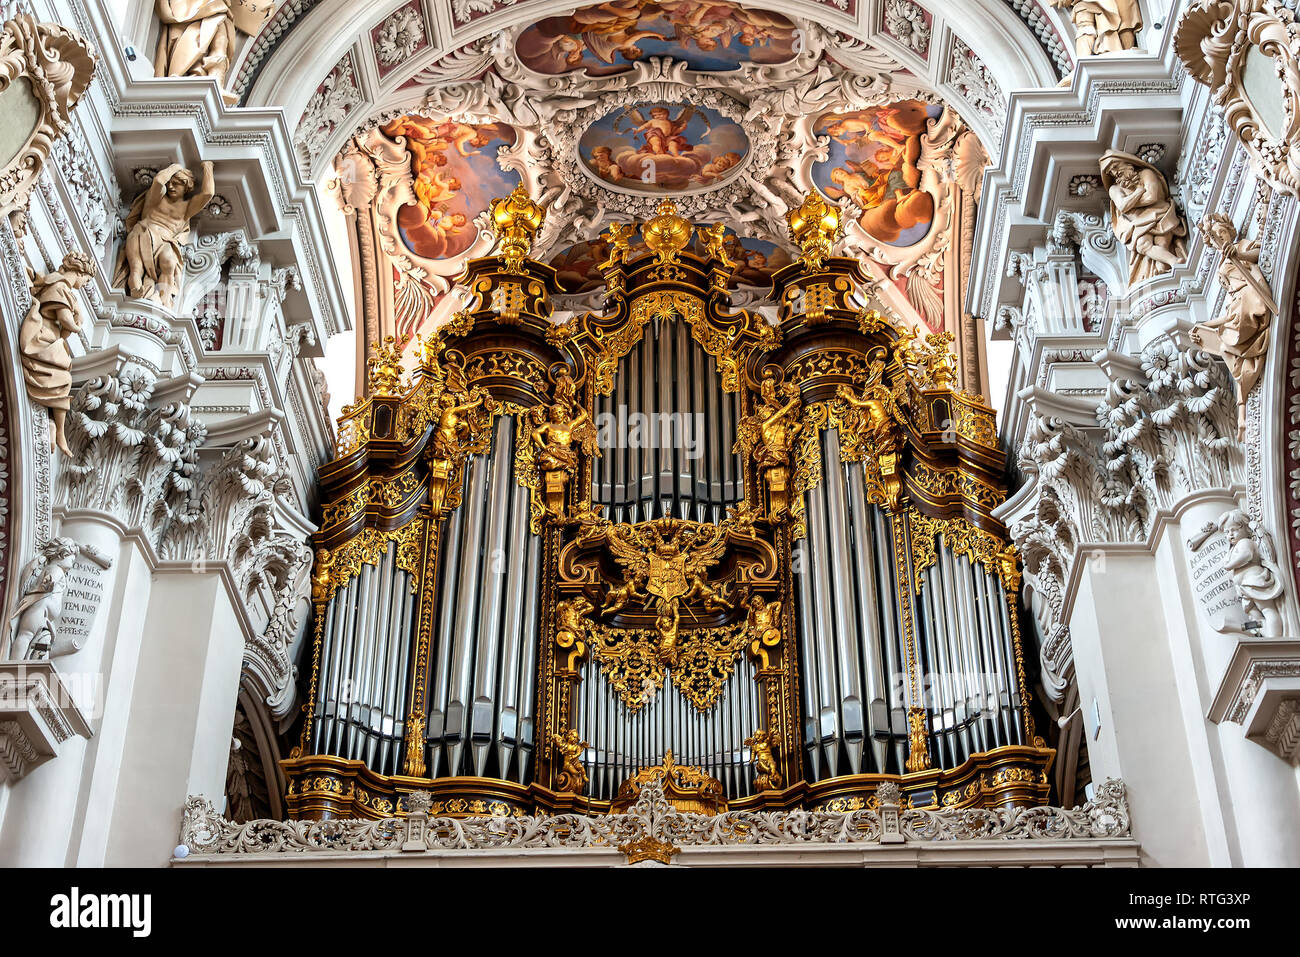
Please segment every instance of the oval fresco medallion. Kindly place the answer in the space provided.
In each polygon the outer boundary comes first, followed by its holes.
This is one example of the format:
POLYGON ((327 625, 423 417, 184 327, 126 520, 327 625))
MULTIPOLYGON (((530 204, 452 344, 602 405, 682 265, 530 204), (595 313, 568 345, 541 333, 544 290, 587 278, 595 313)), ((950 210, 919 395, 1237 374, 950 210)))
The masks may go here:
MULTIPOLYGON (((769 287, 772 273, 793 261, 789 251, 774 243, 751 237, 739 237, 727 229, 724 240, 724 248, 735 265, 730 281, 731 287, 744 286, 769 287)), ((609 241, 602 235, 590 241, 574 244, 553 256, 548 263, 557 270, 557 277, 564 292, 570 294, 584 294, 603 287, 603 278, 598 267, 609 256, 609 241)), ((630 240, 627 260, 633 261, 651 253, 638 230, 630 240)), ((694 236, 691 251, 702 257, 706 256, 698 232, 694 236)))
POLYGON ((417 202, 400 207, 396 221, 404 242, 413 253, 427 259, 444 259, 464 253, 473 244, 477 233, 472 221, 496 198, 508 195, 520 181, 518 173, 503 171, 497 161, 498 148, 515 144, 516 132, 509 124, 493 123, 474 125, 408 114, 380 128, 387 137, 404 137, 411 162, 417 202))
POLYGON ((611 0, 575 10, 572 14, 547 18, 524 30, 516 41, 516 51, 522 63, 538 73, 557 75, 583 69, 590 75, 606 75, 627 70, 632 62, 655 56, 669 56, 698 71, 730 71, 747 62, 770 64, 789 62, 799 53, 801 36, 792 22, 780 14, 746 8, 724 0, 611 0))
POLYGON ((590 124, 578 142, 578 152, 587 170, 600 181, 625 191, 646 194, 697 192, 719 186, 739 173, 749 152, 749 142, 741 126, 712 109, 688 104, 644 103, 613 112, 590 124))
POLYGON ((813 165, 813 181, 829 197, 837 200, 846 195, 861 212, 859 223, 870 235, 890 245, 911 246, 925 237, 935 214, 933 196, 920 189, 921 175, 917 165, 927 122, 941 114, 942 106, 907 100, 868 109, 822 116, 815 124, 814 131, 831 139, 828 158, 813 165))

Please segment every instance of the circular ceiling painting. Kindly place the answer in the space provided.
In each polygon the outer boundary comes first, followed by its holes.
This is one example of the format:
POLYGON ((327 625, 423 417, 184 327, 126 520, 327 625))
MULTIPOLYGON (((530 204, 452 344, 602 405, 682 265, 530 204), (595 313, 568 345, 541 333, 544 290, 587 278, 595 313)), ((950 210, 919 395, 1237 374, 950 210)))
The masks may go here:
POLYGON ((572 14, 548 18, 525 30, 518 39, 515 47, 523 64, 542 74, 556 75, 578 70, 597 75, 626 71, 632 62, 652 56, 667 56, 686 62, 693 71, 724 71, 734 69, 744 62, 783 63, 793 59, 799 50, 799 31, 790 20, 779 14, 745 8, 724 0, 610 0, 575 10, 572 14))
POLYGON ((635 105, 610 113, 590 125, 579 140, 578 152, 587 170, 597 179, 624 191, 646 194, 697 192, 719 186, 740 173, 749 152, 749 142, 741 126, 713 110, 702 106, 650 102, 635 105))
POLYGON ((891 245, 909 246, 926 237, 934 216, 934 197, 920 188, 921 175, 917 165, 921 147, 920 139, 928 121, 941 115, 942 107, 913 99, 872 108, 822 116, 815 125, 814 132, 831 138, 828 158, 814 165, 813 178, 818 187, 833 200, 846 196, 862 211, 859 222, 873 237, 891 245))

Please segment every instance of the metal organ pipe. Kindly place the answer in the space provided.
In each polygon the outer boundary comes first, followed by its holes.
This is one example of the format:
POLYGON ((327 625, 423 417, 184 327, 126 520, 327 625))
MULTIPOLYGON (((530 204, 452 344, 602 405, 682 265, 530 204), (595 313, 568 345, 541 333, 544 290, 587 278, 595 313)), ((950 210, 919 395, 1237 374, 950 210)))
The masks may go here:
POLYGON ((407 699, 407 672, 410 637, 402 624, 413 619, 415 596, 411 593, 409 573, 396 567, 396 543, 389 543, 377 566, 363 564, 355 577, 339 588, 327 604, 321 655, 328 662, 314 707, 317 718, 312 745, 315 751, 361 760, 381 775, 398 773, 407 699))

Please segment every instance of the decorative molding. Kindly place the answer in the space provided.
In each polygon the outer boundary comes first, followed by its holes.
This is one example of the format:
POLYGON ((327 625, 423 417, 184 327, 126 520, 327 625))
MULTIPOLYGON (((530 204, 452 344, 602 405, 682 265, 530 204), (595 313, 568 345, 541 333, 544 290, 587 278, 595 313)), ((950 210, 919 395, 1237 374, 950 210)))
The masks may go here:
POLYGON ((24 123, 30 127, 11 156, 0 157, 0 216, 25 209, 31 192, 54 143, 70 126, 70 114, 90 83, 95 69, 95 58, 87 42, 77 34, 55 24, 39 23, 30 14, 22 14, 0 26, 0 98, 7 125, 24 123))
POLYGON ((1099 787, 1095 799, 1077 808, 1040 807, 1008 810, 903 808, 896 790, 882 785, 878 807, 848 812, 735 811, 712 815, 679 812, 666 798, 662 776, 643 784, 635 803, 626 813, 595 816, 576 814, 516 817, 429 818, 430 793, 417 791, 406 796, 406 815, 371 821, 255 821, 238 824, 221 817, 209 800, 191 796, 186 803, 180 838, 191 859, 220 856, 334 853, 425 853, 433 851, 529 851, 558 848, 619 850, 629 859, 664 859, 683 849, 844 844, 867 844, 952 846, 972 841, 1017 844, 1024 842, 1052 844, 1085 840, 1123 840, 1131 836, 1130 814, 1123 782, 1111 779, 1099 787))

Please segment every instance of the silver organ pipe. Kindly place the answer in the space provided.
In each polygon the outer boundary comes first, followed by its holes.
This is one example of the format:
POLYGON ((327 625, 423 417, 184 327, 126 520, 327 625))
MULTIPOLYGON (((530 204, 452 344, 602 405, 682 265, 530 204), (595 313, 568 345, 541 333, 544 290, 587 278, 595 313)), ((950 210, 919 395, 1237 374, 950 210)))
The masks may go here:
POLYGON ((794 569, 804 709, 806 773, 810 781, 857 773, 902 773, 906 756, 907 661, 897 607, 897 570, 893 560, 892 517, 867 501, 862 463, 841 463, 837 430, 827 429, 821 435, 822 481, 806 493, 807 537, 798 544, 799 556, 794 569))
POLYGON ((428 773, 431 778, 466 775, 507 778, 526 783, 533 751, 534 705, 541 551, 539 539, 529 532, 529 493, 517 484, 514 473, 516 417, 502 414, 496 421, 491 451, 467 459, 462 503, 444 529, 438 603, 434 616, 438 626, 430 693, 431 709, 427 735, 431 758, 428 773))
POLYGON ((595 420, 600 433, 601 453, 593 462, 592 496, 596 504, 605 506, 604 515, 615 522, 637 522, 665 515, 713 523, 725 518, 727 508, 743 499, 743 473, 739 455, 731 451, 740 414, 738 394, 723 393, 715 361, 692 339, 688 324, 679 321, 647 327, 645 336, 620 363, 612 395, 596 397, 595 420))
POLYGON ((410 623, 414 622, 416 597, 412 591, 409 573, 396 567, 396 544, 391 542, 377 566, 362 564, 358 575, 337 589, 327 606, 323 630, 322 653, 326 666, 315 705, 314 746, 317 751, 361 760, 380 774, 399 774, 409 689, 410 623))
POLYGON ((599 666, 588 665, 583 679, 578 686, 574 720, 582 739, 590 744, 583 756, 589 776, 588 795, 605 801, 614 798, 620 785, 640 769, 660 764, 670 749, 677 764, 697 766, 724 784, 728 798, 738 798, 754 793, 753 775, 743 741, 760 726, 761 689, 748 658, 742 658, 723 688, 722 694, 707 712, 700 712, 674 684, 671 669, 665 674, 662 688, 637 710, 630 710, 609 684, 599 666))
POLYGON ((918 606, 918 638, 921 645, 932 743, 943 766, 957 766, 976 753, 1011 744, 1024 744, 1013 640, 1000 578, 982 565, 972 563, 965 554, 956 555, 940 535, 936 547, 937 561, 922 573, 922 594, 918 606))

